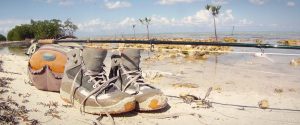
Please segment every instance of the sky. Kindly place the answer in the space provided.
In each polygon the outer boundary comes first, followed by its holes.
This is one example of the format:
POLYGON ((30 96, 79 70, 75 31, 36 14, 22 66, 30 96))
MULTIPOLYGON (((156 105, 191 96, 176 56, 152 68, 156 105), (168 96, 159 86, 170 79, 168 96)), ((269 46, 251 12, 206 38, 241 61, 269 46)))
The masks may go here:
POLYGON ((210 4, 222 6, 220 13, 216 19, 217 30, 220 32, 231 32, 234 25, 235 31, 267 31, 300 32, 300 0, 1 0, 0 9, 0 34, 6 35, 8 31, 17 25, 29 23, 31 19, 36 20, 43 20, 58 19, 63 21, 69 19, 80 28, 76 32, 76 36, 83 36, 87 37, 104 35, 127 34, 132 34, 133 30, 132 25, 136 25, 135 29, 136 33, 146 33, 145 26, 140 23, 138 19, 147 17, 151 18, 151 23, 149 27, 151 33, 171 33, 194 32, 213 32, 213 16, 205 9, 205 5, 210 4))

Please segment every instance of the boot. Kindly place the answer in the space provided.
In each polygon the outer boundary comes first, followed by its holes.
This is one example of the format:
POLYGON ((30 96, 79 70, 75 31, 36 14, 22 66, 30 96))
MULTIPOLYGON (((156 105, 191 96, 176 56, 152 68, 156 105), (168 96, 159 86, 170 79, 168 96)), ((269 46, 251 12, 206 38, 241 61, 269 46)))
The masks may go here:
POLYGON ((76 107, 80 106, 83 112, 94 114, 117 114, 130 111, 135 108, 135 98, 128 94, 124 92, 119 91, 112 83, 113 80, 117 79, 117 77, 107 80, 104 69, 103 70, 104 65, 103 62, 107 54, 107 50, 102 49, 90 48, 85 48, 82 50, 77 48, 71 51, 67 54, 68 58, 67 64, 66 64, 61 86, 60 91, 61 98, 65 101, 71 103, 76 107))
POLYGON ((116 86, 122 91, 130 94, 134 96, 137 102, 138 106, 138 110, 143 111, 148 111, 161 109, 167 106, 167 100, 166 96, 162 93, 162 91, 144 82, 144 80, 142 76, 142 72, 139 65, 141 56, 140 55, 140 50, 136 49, 124 49, 119 55, 115 54, 112 55, 112 60, 111 69, 109 77, 112 78, 119 76, 119 77, 115 83, 116 86))

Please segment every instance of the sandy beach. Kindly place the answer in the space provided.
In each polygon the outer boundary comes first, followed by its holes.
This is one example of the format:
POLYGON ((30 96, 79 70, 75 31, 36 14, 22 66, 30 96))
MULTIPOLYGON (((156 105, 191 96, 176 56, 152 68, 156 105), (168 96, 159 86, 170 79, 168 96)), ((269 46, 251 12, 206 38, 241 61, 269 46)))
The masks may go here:
MULTIPOLYGON (((250 54, 225 54, 217 57, 217 64, 215 56, 211 56, 206 60, 189 60, 181 57, 157 59, 149 59, 146 51, 143 57, 142 66, 146 79, 154 86, 158 87, 168 96, 169 102, 169 107, 161 111, 149 112, 143 112, 133 111, 128 113, 112 116, 117 125, 179 125, 186 124, 213 125, 236 124, 251 125, 255 124, 274 125, 286 124, 287 125, 296 125, 300 124, 300 76, 300 67, 291 66, 289 63, 296 56, 269 56, 272 60, 256 57, 250 54), (178 96, 188 94, 203 98, 210 87, 212 87, 212 91, 206 99, 210 105, 199 104, 194 101, 184 100, 178 96), (267 109, 261 109, 258 104, 260 100, 265 100, 269 103, 267 109)), ((1 86, 0 90, 9 90, 0 94, 0 102, 12 102, 12 100, 18 103, 19 107, 24 106, 28 111, 24 115, 29 116, 25 119, 19 118, 20 124, 29 124, 33 123, 46 124, 101 124, 112 124, 112 120, 105 116, 100 120, 101 116, 81 113, 79 108, 73 107, 61 99, 59 93, 42 91, 26 83, 27 79, 27 65, 28 57, 12 54, 0 54, 3 69, 0 73, 1 78, 7 77, 12 79, 5 87, 1 86)), ((106 58, 105 62, 107 73, 110 63, 110 58, 106 58)), ((2 106, 0 113, 5 109, 2 106)))

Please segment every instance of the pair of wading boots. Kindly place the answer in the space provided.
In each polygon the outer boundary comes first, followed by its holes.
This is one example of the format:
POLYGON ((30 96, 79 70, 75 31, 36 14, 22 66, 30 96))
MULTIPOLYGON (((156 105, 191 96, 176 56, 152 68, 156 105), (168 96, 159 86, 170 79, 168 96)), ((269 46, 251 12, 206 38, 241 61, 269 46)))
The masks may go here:
POLYGON ((82 111, 93 114, 116 114, 130 111, 134 109, 137 109, 141 111, 150 111, 164 108, 167 104, 167 98, 160 90, 155 88, 144 82, 139 68, 140 60, 140 50, 132 49, 123 50, 120 54, 114 54, 111 58, 111 69, 109 74, 109 78, 107 78, 103 63, 108 50, 96 48, 85 48, 83 49, 74 49, 67 54, 68 60, 65 69, 60 90, 61 98, 67 102, 74 104, 75 107, 81 107, 82 111))

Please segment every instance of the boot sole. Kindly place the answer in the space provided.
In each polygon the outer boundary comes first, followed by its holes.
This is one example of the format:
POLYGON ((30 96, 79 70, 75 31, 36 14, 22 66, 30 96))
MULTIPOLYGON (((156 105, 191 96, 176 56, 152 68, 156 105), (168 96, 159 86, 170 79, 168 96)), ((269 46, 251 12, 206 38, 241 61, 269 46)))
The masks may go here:
POLYGON ((168 100, 166 96, 162 95, 157 95, 153 96, 142 102, 138 102, 138 110, 141 111, 152 111, 162 109, 166 107, 168 105, 167 100, 168 100))
MULTIPOLYGON (((105 113, 112 114, 119 114, 131 111, 135 109, 136 105, 135 98, 133 97, 128 97, 123 99, 116 104, 108 106, 102 107, 85 106, 84 111, 85 113, 94 114, 107 114, 105 113)), ((69 103, 72 101, 68 98, 70 98, 70 94, 62 90, 60 92, 60 96, 65 102, 69 103)), ((79 100, 74 99, 74 107, 79 108, 82 106, 80 102, 77 101, 79 100)))

